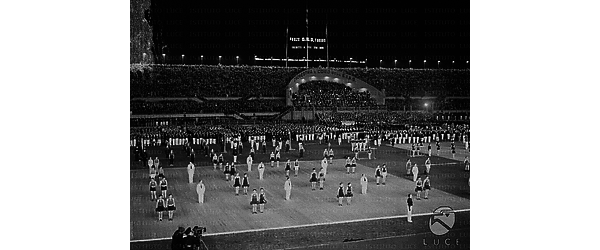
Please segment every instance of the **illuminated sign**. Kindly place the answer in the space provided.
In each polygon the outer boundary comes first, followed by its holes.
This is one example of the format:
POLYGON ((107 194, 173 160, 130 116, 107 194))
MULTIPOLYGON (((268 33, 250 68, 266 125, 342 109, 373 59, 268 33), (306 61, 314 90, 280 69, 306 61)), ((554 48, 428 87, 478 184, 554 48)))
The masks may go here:
MULTIPOLYGON (((326 49, 322 46, 308 46, 309 49, 326 49)), ((306 49, 306 46, 291 46, 292 49, 306 49)))
POLYGON ((295 42, 310 42, 325 43, 326 41, 326 39, 320 38, 302 37, 301 38, 295 37, 290 37, 290 41, 295 42))

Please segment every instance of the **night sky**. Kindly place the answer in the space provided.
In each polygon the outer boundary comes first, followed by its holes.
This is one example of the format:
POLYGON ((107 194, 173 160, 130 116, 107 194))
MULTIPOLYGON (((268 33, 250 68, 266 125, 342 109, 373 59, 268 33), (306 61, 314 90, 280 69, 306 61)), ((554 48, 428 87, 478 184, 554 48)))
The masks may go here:
MULTIPOLYGON (((355 60, 367 60, 369 66, 379 66, 379 60, 383 60, 383 67, 394 67, 394 60, 398 60, 397 67, 408 67, 408 60, 412 60, 411 67, 416 68, 423 68, 423 60, 428 60, 428 67, 437 67, 436 63, 440 59, 442 68, 450 68, 455 60, 454 68, 464 68, 469 57, 469 1, 448 1, 444 4, 410 3, 391 1, 386 4, 375 4, 371 0, 358 3, 347 2, 340 4, 318 2, 292 1, 276 5, 251 1, 239 5, 225 1, 213 1, 209 4, 204 1, 153 1, 148 16, 151 20, 154 36, 154 53, 159 63, 163 60, 161 54, 166 53, 166 63, 182 63, 182 53, 186 64, 216 64, 220 55, 222 64, 235 65, 237 55, 241 64, 255 65, 254 55, 260 58, 285 58, 286 48, 286 27, 289 31, 289 37, 306 37, 306 7, 308 7, 309 29, 309 37, 325 39, 325 28, 327 23, 330 59, 347 60, 351 57, 355 60), (394 7, 395 3, 402 7, 394 7)), ((303 42, 296 43, 288 42, 288 58, 301 58, 306 56, 306 49, 291 49, 291 46, 306 46, 303 42)), ((309 50, 309 58, 326 58, 326 50, 309 50)), ((310 43, 311 46, 326 46, 326 43, 310 43)), ((341 62, 330 66, 344 66, 341 62)), ((258 62, 262 65, 271 65, 267 62, 258 62)))

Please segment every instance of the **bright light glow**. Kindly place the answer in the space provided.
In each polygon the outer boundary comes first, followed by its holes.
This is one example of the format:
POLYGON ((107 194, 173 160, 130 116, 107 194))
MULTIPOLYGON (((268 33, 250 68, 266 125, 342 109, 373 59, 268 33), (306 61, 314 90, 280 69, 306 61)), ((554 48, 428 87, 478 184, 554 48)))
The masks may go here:
POLYGON ((426 60, 423 61, 426 62, 426 60))
POLYGON ((469 63, 469 61, 466 62, 469 63))
POLYGON ((440 63, 440 61, 437 62, 440 63))
POLYGON ((411 61, 412 60, 409 60, 409 64, 411 61))
POLYGON ((164 58, 165 55, 166 54, 162 54, 164 58))
POLYGON ((221 56, 218 57, 221 58, 221 56))
POLYGON ((235 57, 239 59, 239 56, 237 56, 235 57))
POLYGON ((427 107, 428 105, 428 103, 425 103, 424 106, 427 107))

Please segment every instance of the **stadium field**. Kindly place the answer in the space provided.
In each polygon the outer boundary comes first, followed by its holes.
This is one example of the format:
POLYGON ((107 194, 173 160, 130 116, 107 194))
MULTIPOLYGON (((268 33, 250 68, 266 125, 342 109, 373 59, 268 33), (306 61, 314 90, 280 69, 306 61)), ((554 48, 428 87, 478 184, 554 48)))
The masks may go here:
MULTIPOLYGON (((305 156, 301 160, 299 177, 291 177, 293 188, 291 201, 285 201, 283 188, 285 163, 281 162, 279 168, 270 168, 270 162, 265 162, 266 168, 263 183, 258 183, 255 163, 250 174, 250 189, 264 185, 269 202, 264 214, 251 215, 248 195, 235 196, 230 182, 226 182, 221 170, 215 171, 205 156, 196 149, 196 170, 193 184, 187 184, 187 172, 183 167, 188 160, 182 147, 175 147, 176 160, 174 166, 164 168, 169 184, 169 193, 173 193, 178 207, 173 222, 166 221, 158 222, 154 207, 155 203, 150 200, 148 189, 147 168, 143 168, 141 162, 131 162, 131 247, 142 249, 170 249, 161 247, 154 248, 168 243, 170 236, 178 226, 206 226, 208 235, 205 241, 211 249, 225 249, 236 241, 221 239, 232 232, 250 230, 267 230, 234 234, 236 239, 245 234, 252 239, 263 237, 272 228, 288 228, 273 231, 287 230, 292 234, 302 234, 305 227, 314 229, 299 244, 294 241, 270 242, 245 240, 237 245, 237 249, 370 249, 364 247, 378 245, 382 247, 397 246, 389 249, 421 249, 420 243, 428 231, 426 222, 424 230, 405 232, 388 231, 382 225, 394 220, 389 218, 406 215, 406 194, 414 191, 414 184, 410 176, 405 176, 405 164, 409 154, 402 145, 378 147, 373 155, 376 159, 368 160, 365 153, 361 153, 356 175, 346 175, 342 157, 351 155, 349 143, 331 145, 336 155, 333 165, 329 167, 324 190, 311 191, 308 177, 313 167, 319 169, 323 150, 327 145, 307 142, 305 156), (355 232, 357 228, 363 228, 365 223, 374 227, 382 227, 381 238, 358 233, 354 236, 343 238, 350 242, 329 238, 327 229, 328 223, 338 223, 329 226, 340 232, 355 232), (353 184, 355 195, 351 206, 338 207, 335 195, 339 181, 346 185, 350 180, 353 184), (388 167, 389 174, 386 186, 375 186, 374 167, 385 163, 388 167), (195 186, 201 176, 207 188, 204 204, 199 205, 196 200, 195 186), (359 177, 363 173, 369 177, 368 198, 360 194, 359 177), (347 224, 353 224, 356 228, 346 230, 336 229, 347 224), (317 240, 325 235, 326 240, 317 240)), ((448 159, 451 155, 443 152, 439 157, 434 155, 430 158, 433 164, 431 173, 432 189, 429 200, 415 200, 414 214, 426 214, 443 205, 462 210, 468 221, 469 197, 468 181, 469 173, 463 171, 464 167, 461 161, 448 159)), ((150 156, 160 156, 162 166, 167 165, 163 148, 151 147, 147 149, 150 156)), ((243 154, 238 157, 238 171, 242 176, 247 167, 245 163, 249 148, 245 147, 243 154)), ((410 157, 412 163, 418 163, 420 173, 424 173, 424 162, 427 157, 410 157)), ((295 160, 298 152, 282 153, 282 160, 295 160)), ((256 154, 257 161, 268 160, 268 154, 256 154)), ((415 218, 413 225, 419 225, 422 215, 415 218)), ((446 142, 441 145, 448 151, 450 143, 446 142)), ((224 154, 226 161, 232 159, 231 154, 224 154)), ((468 226, 460 232, 468 233, 468 226)), ((457 148, 463 147, 457 143, 457 148)))

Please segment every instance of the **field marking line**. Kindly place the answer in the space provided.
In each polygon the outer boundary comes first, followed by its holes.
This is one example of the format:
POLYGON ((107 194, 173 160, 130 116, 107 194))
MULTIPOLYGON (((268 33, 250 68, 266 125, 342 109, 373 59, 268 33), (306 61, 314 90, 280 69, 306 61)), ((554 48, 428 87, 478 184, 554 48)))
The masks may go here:
POLYGON ((345 242, 325 243, 313 245, 306 246, 302 246, 287 248, 282 248, 279 250, 288 250, 295 249, 312 248, 321 247, 333 245, 345 244, 349 244, 362 242, 378 240, 382 240, 386 239, 397 238, 407 237, 421 235, 425 234, 429 234, 429 232, 425 232, 421 233, 411 234, 401 235, 389 236, 385 237, 366 239, 345 242))
MULTIPOLYGON (((252 233, 266 231, 274 230, 291 229, 316 226, 331 225, 351 223, 379 220, 389 219, 406 218, 408 215, 397 215, 393 216, 377 217, 372 218, 360 219, 351 220, 319 223, 299 225, 289 226, 270 228, 254 229, 226 232, 213 233, 203 234, 203 236, 216 236, 232 234, 248 233, 252 233)), ((172 238, 157 238, 154 239, 131 240, 130 243, 140 242, 144 242, 162 240, 168 240, 172 238)), ((430 213, 413 214, 412 217, 416 217, 432 215, 435 213, 431 212, 428 212, 430 213)), ((452 210, 456 213, 465 212, 470 212, 470 208, 465 209, 452 210)))

